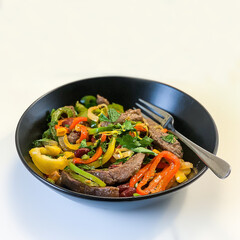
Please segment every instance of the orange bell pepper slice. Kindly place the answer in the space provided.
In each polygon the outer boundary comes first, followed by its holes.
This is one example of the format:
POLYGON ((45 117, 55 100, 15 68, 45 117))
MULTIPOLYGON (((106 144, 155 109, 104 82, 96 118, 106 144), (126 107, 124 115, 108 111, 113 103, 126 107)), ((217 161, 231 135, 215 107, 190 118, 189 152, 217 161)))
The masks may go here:
POLYGON ((103 133, 101 136, 101 142, 105 142, 107 137, 107 135, 103 133))
POLYGON ((146 125, 143 123, 137 123, 134 128, 138 131, 143 132, 147 132, 147 130, 148 130, 146 125))

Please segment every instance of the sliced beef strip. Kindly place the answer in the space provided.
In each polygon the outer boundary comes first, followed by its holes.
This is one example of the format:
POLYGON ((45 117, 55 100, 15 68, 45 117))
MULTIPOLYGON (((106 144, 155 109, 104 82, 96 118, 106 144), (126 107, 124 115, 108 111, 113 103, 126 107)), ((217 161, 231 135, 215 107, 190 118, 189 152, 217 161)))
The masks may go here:
POLYGON ((68 136, 68 138, 67 136, 68 140, 71 144, 75 144, 76 142, 79 138, 81 134, 81 133, 76 131, 72 131, 68 136))
POLYGON ((163 150, 166 150, 171 152, 175 154, 177 157, 182 158, 183 156, 183 152, 182 147, 179 141, 177 140, 173 143, 169 143, 160 138, 168 135, 168 133, 163 133, 159 127, 159 124, 150 119, 145 119, 147 123, 149 128, 149 132, 150 136, 154 141, 153 143, 157 146, 163 150))
POLYGON ((125 122, 125 120, 135 121, 139 121, 143 122, 143 117, 140 109, 130 109, 121 114, 117 121, 116 122, 116 123, 120 123, 121 124, 125 122))
POLYGON ((99 105, 100 104, 104 104, 109 105, 109 101, 105 98, 97 94, 97 104, 99 105))
POLYGON ((66 187, 70 189, 71 190, 81 193, 98 196, 107 197, 119 197, 119 188, 115 187, 91 187, 71 177, 67 172, 63 171, 62 170, 61 177, 61 185, 66 187))
POLYGON ((114 185, 118 183, 123 183, 128 181, 134 174, 140 170, 143 161, 145 156, 145 154, 141 153, 137 153, 128 160, 127 162, 120 166, 112 169, 106 170, 92 170, 88 172, 99 178, 103 181, 108 185, 114 185))

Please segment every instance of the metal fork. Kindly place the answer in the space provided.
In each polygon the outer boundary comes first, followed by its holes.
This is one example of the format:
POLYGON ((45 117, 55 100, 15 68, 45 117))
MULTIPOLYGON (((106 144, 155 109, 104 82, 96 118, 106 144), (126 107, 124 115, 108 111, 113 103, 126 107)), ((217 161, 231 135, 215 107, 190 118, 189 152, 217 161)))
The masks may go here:
POLYGON ((211 169, 214 174, 218 177, 222 179, 228 177, 231 171, 231 167, 230 166, 227 162, 211 153, 191 141, 176 130, 175 131, 174 124, 174 118, 167 112, 155 106, 150 103, 145 101, 142 99, 138 99, 139 101, 145 105, 145 106, 142 105, 138 103, 136 103, 136 107, 137 106, 155 120, 159 122, 163 127, 168 129, 168 131, 176 136, 185 144, 204 162, 207 167, 211 169))

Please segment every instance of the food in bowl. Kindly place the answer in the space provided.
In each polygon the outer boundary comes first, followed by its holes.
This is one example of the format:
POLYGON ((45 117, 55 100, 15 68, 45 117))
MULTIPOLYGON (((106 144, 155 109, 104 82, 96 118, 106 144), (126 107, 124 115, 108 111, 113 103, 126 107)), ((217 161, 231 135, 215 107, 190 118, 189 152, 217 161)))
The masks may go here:
POLYGON ((54 184, 60 185, 77 192, 92 195, 106 197, 134 197, 151 194, 163 191, 186 181, 194 175, 196 171, 192 163, 183 160, 183 152, 181 144, 174 135, 170 133, 160 125, 149 119, 143 117, 140 109, 129 109, 125 111, 123 106, 115 103, 111 103, 104 97, 97 95, 97 97, 93 96, 85 96, 73 106, 65 106, 57 109, 53 109, 49 115, 48 129, 43 133, 42 138, 34 141, 33 146, 29 153, 35 166, 43 173, 47 180, 54 184))

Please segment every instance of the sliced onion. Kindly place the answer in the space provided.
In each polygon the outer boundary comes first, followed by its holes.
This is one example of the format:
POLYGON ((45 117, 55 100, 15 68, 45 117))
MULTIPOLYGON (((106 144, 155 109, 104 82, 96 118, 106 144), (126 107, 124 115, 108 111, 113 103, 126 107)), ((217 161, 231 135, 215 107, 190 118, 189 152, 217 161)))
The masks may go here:
POLYGON ((113 156, 116 160, 125 158, 131 156, 133 153, 133 151, 126 148, 118 148, 120 149, 116 149, 114 154, 113 155, 113 156))
POLYGON ((105 108, 106 108, 106 113, 108 109, 108 108, 106 104, 99 104, 101 105, 94 106, 89 108, 88 111, 87 115, 89 119, 94 121, 97 122, 99 121, 99 117, 92 112, 98 109, 105 108))

